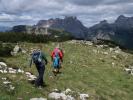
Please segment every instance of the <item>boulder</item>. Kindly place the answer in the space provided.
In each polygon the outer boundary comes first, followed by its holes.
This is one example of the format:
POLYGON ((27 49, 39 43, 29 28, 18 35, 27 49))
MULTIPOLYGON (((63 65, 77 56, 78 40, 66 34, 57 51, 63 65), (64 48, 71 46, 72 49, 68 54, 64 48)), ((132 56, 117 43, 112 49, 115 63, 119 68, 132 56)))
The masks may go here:
POLYGON ((20 73, 24 73, 24 71, 20 69, 18 69, 17 72, 20 73))
POLYGON ((90 46, 92 46, 94 44, 90 41, 86 41, 85 45, 86 44, 90 46))
POLYGON ((17 70, 12 68, 8 68, 9 73, 15 74, 17 71, 17 70))
POLYGON ((3 62, 0 62, 0 66, 8 67, 7 66, 7 64, 3 62))
POLYGON ((7 80, 7 78, 5 77, 3 77, 2 80, 7 80))
POLYGON ((89 96, 88 94, 80 94, 80 100, 88 100, 89 96))
POLYGON ((40 97, 42 98, 32 98, 29 100, 46 100, 48 99, 44 98, 40 97))
POLYGON ((133 75, 133 66, 129 65, 127 65, 126 67, 125 65, 124 71, 125 71, 129 74, 133 75))
POLYGON ((114 61, 113 63, 112 61, 112 67, 116 66, 115 65, 114 61))
POLYGON ((27 76, 29 81, 35 80, 37 78, 34 74, 33 76, 30 72, 25 72, 26 76, 27 76))
POLYGON ((2 83, 6 85, 12 83, 8 81, 5 81, 2 83))
POLYGON ((61 91, 57 89, 53 89, 53 92, 60 93, 61 91))
POLYGON ((108 55, 110 53, 106 52, 103 52, 104 55, 108 55))
POLYGON ((14 90, 16 88, 14 86, 10 85, 9 86, 10 90, 14 90))
POLYGON ((0 73, 4 73, 4 71, 2 70, 0 70, 0 73))
POLYGON ((63 93, 59 93, 53 92, 49 94, 48 97, 49 99, 60 100, 67 100, 67 96, 63 93))
POLYGON ((20 47, 17 45, 16 45, 13 50, 14 53, 18 53, 20 51, 20 47))
POLYGON ((68 94, 72 92, 71 89, 69 89, 69 88, 65 90, 65 94, 68 94))
POLYGON ((67 99, 65 100, 75 100, 75 98, 70 95, 67 95, 67 99))

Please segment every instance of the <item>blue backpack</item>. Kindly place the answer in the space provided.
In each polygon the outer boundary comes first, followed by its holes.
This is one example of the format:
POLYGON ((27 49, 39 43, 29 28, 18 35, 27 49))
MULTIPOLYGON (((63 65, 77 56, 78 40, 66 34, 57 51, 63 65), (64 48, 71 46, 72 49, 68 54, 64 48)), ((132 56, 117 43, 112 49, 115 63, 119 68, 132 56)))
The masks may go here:
POLYGON ((60 58, 57 52, 53 60, 53 67, 55 68, 59 68, 60 66, 60 58))
POLYGON ((37 51, 33 53, 32 58, 34 63, 37 63, 42 61, 41 56, 41 52, 37 51))

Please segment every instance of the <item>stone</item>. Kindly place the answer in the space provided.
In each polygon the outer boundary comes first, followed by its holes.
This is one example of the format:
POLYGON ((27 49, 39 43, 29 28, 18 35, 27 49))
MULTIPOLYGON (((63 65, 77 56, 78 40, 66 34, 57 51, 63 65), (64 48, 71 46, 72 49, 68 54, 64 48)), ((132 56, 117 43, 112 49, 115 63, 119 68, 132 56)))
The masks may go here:
POLYGON ((27 51, 23 49, 22 48, 22 53, 25 54, 27 53, 27 51))
POLYGON ((103 52, 104 55, 108 55, 108 52, 103 52))
POLYGON ((9 84, 10 90, 14 90, 16 88, 14 86, 10 85, 9 84))
POLYGON ((57 38, 60 37, 56 35, 53 37, 57 38))
POLYGON ((7 78, 2 78, 2 80, 7 80, 7 78))
POLYGON ((20 49, 21 48, 17 45, 16 45, 13 50, 14 53, 18 53, 20 49))
POLYGON ((119 50, 115 50, 115 53, 119 54, 121 52, 119 50))
POLYGON ((8 68, 9 73, 15 74, 16 73, 16 69, 10 68, 8 68))
POLYGON ((28 76, 32 74, 30 72, 26 72, 24 73, 28 76))
POLYGON ((33 76, 30 72, 25 72, 26 76, 27 76, 29 81, 35 80, 37 78, 34 74, 33 76))
POLYGON ((65 90, 65 94, 68 94, 72 92, 71 89, 69 89, 69 88, 65 90))
POLYGON ((117 57, 114 55, 111 57, 115 60, 117 60, 117 57))
POLYGON ((111 53, 114 49, 113 48, 109 48, 109 50, 111 53))
POLYGON ((18 69, 17 72, 20 73, 24 73, 24 71, 20 69, 18 69))
POLYGON ((129 74, 133 75, 133 66, 129 65, 126 65, 124 69, 124 71, 125 71, 129 74))
POLYGON ((48 97, 49 99, 60 100, 67 100, 67 96, 63 93, 59 93, 53 92, 49 94, 48 97))
POLYGON ((103 48, 105 46, 103 45, 96 45, 97 48, 103 48))
POLYGON ((10 84, 12 82, 6 81, 4 81, 3 84, 10 84))
POLYGON ((53 92, 60 93, 61 91, 57 89, 54 89, 53 92))
POLYGON ((2 70, 0 70, 0 73, 4 73, 4 71, 2 70))
POLYGON ((88 100, 89 96, 88 94, 80 94, 80 100, 88 100))
POLYGON ((115 63, 113 61, 112 64, 113 68, 115 65, 115 63))
POLYGON ((85 45, 86 44, 90 46, 92 46, 94 44, 90 41, 86 41, 85 45))
POLYGON ((42 98, 32 98, 29 100, 46 100, 48 99, 44 98, 40 97, 42 98))
POLYGON ((4 70, 3 73, 7 73, 7 70, 4 70))
POLYGON ((37 78, 35 75, 31 75, 30 78, 34 80, 37 78))
POLYGON ((0 65, 6 67, 7 67, 7 64, 3 62, 0 62, 0 65))
POLYGON ((124 70, 129 73, 131 73, 131 70, 133 70, 129 68, 125 68, 124 70))
POLYGON ((67 95, 67 96, 66 100, 75 100, 75 98, 70 95, 67 95))

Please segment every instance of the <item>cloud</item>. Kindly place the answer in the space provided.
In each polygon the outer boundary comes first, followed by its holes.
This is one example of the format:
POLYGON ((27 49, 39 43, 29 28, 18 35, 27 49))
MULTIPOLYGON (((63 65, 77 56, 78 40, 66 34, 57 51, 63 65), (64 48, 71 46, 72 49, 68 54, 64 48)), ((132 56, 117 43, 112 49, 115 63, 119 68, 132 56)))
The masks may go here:
POLYGON ((133 1, 131 0, 11 0, 0 0, 0 25, 4 24, 8 25, 27 24, 33 24, 37 23, 38 20, 52 18, 66 16, 77 16, 84 24, 85 25, 89 27, 90 26, 100 21, 106 19, 110 21, 108 22, 113 22, 119 15, 124 14, 128 16, 133 16, 133 1))

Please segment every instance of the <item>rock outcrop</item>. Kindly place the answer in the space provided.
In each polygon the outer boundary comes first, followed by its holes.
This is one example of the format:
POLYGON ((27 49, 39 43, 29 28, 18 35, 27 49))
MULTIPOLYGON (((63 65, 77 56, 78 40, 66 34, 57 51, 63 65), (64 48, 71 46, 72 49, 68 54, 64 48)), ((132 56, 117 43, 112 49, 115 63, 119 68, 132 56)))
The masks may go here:
POLYGON ((12 29, 13 32, 17 32, 31 34, 41 34, 48 35, 51 34, 45 31, 47 31, 46 28, 42 27, 35 26, 21 25, 16 25, 18 26, 14 26, 12 29))

